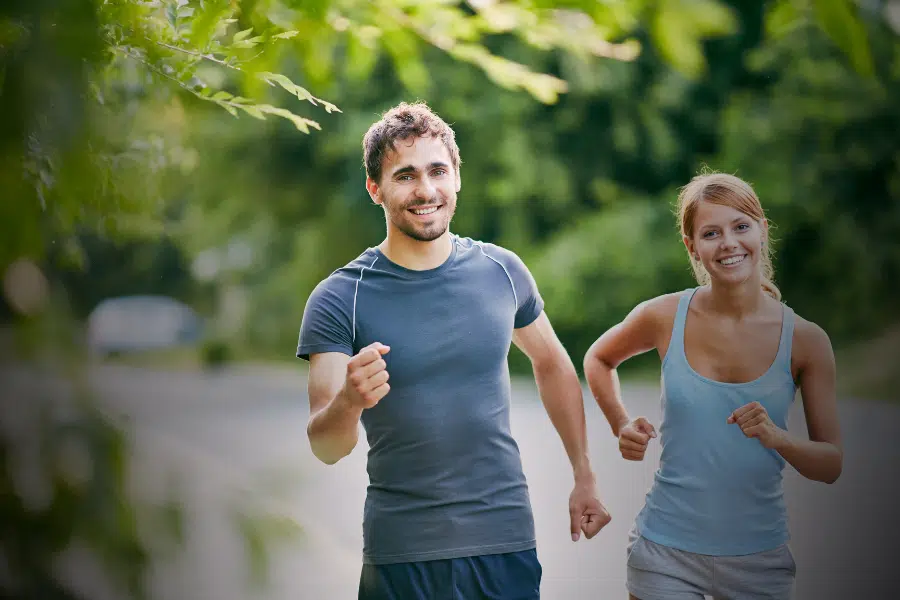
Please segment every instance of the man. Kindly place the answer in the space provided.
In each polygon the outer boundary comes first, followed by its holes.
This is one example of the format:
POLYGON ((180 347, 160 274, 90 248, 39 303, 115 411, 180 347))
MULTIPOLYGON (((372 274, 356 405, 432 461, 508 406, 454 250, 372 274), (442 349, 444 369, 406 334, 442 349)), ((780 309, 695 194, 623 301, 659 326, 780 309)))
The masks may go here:
POLYGON ((359 600, 451 598, 470 600, 480 598, 539 599, 541 567, 537 557, 533 518, 518 448, 509 431, 510 382, 507 355, 512 341, 530 358, 544 405, 561 438, 573 468, 574 487, 570 497, 571 539, 591 538, 611 519, 599 500, 589 461, 581 386, 571 360, 554 333, 532 276, 517 255, 497 246, 459 237, 448 231, 461 185, 459 152, 452 129, 423 104, 401 104, 385 113, 363 139, 367 191, 386 214, 387 238, 320 283, 306 302, 296 356, 310 361, 308 435, 313 453, 330 465, 352 452, 358 440, 358 424, 361 420, 369 441, 368 470, 370 481, 363 516, 363 566, 359 588, 359 600))

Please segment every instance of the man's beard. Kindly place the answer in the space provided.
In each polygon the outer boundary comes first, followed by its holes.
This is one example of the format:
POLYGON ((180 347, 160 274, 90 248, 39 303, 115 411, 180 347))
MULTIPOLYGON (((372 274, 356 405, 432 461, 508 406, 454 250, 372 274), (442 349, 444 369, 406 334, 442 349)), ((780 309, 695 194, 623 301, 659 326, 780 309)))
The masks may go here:
MULTIPOLYGON (((392 214, 390 216, 391 222, 402 232, 409 237, 417 241, 424 242, 429 242, 439 238, 448 230, 453 214, 451 213, 449 217, 444 224, 435 223, 420 230, 414 225, 401 217, 397 218, 392 214)), ((401 214, 405 215, 407 210, 420 204, 410 206, 404 207, 401 214)), ((450 210, 449 206, 446 202, 441 205, 441 210, 450 210)), ((427 202, 420 205, 427 205, 427 202)))

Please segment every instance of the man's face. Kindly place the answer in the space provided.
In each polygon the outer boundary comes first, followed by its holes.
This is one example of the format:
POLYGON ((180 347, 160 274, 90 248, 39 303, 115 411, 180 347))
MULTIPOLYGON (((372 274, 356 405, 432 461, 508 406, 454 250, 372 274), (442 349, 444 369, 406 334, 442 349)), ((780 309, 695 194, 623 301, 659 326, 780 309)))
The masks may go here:
POLYGON ((374 202, 383 206, 389 225, 415 240, 426 242, 435 240, 447 231, 456 207, 456 195, 460 188, 460 178, 452 164, 449 151, 439 138, 430 136, 401 139, 395 142, 393 151, 389 151, 383 160, 381 182, 376 182, 367 178, 367 188, 374 202))

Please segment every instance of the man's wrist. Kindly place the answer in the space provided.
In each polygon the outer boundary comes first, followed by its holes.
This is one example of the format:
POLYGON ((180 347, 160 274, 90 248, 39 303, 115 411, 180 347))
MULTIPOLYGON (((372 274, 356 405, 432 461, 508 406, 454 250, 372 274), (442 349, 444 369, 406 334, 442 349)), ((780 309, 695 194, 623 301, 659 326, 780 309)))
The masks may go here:
POLYGON ((585 455, 582 459, 573 464, 573 476, 576 483, 583 482, 592 483, 595 478, 588 458, 585 455))
POLYGON ((618 438, 622 430, 631 420, 629 416, 625 414, 616 421, 614 423, 612 427, 613 435, 618 438))

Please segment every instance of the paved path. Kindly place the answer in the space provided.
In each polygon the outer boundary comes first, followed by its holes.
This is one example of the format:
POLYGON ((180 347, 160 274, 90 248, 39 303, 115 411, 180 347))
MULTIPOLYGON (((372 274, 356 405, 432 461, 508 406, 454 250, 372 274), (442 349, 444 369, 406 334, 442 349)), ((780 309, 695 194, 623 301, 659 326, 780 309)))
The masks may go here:
MULTIPOLYGON (((150 499, 166 491, 172 473, 181 475, 181 492, 188 514, 189 538, 180 555, 160 565, 151 583, 155 597, 185 600, 236 600, 240 598, 336 600, 355 598, 360 565, 362 507, 366 485, 364 440, 351 456, 329 468, 313 458, 304 435, 308 404, 301 372, 248 368, 212 375, 158 372, 104 365, 92 375, 109 408, 129 417, 136 441, 135 488, 139 496, 150 499), (275 547, 269 587, 264 592, 250 587, 246 559, 231 515, 236 507, 291 517, 304 528, 304 536, 275 547)), ((879 404, 847 401, 840 406, 846 447, 844 476, 832 486, 808 482, 787 468, 786 483, 798 573, 797 600, 821 600, 889 597, 882 593, 889 581, 896 585, 898 483, 900 408, 879 404)), ((572 477, 560 443, 539 402, 533 383, 522 379, 514 384, 513 431, 519 443, 534 507, 540 556, 544 569, 542 596, 548 600, 626 598, 623 585, 626 535, 650 485, 658 459, 658 445, 653 444, 642 464, 618 459, 616 444, 595 405, 587 405, 592 458, 604 501, 614 520, 595 540, 572 543, 568 532, 567 500, 572 477)), ((644 414, 659 424, 658 389, 654 386, 625 385, 625 398, 633 415, 644 414)), ((792 413, 791 430, 806 431, 799 402, 792 413)))

